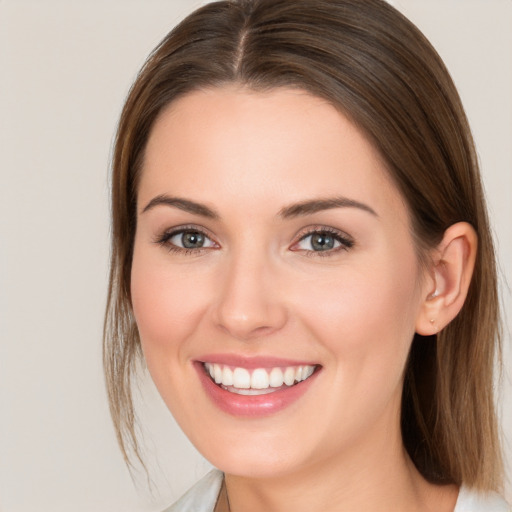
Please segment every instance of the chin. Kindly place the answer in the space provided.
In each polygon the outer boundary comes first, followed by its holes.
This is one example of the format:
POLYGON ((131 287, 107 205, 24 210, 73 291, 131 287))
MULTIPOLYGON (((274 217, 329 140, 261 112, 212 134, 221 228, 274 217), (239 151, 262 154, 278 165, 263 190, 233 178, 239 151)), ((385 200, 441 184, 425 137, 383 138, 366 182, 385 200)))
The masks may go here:
POLYGON ((217 432, 213 429, 199 438, 192 440, 200 453, 214 466, 225 473, 242 477, 260 479, 283 477, 297 471, 302 467, 308 466, 314 459, 314 450, 308 449, 307 442, 297 442, 300 437, 300 432, 288 429, 284 431, 280 429, 276 432, 269 429, 265 430, 264 425, 250 425, 244 425, 237 429, 225 430, 221 433, 217 432))
POLYGON ((299 466, 295 458, 290 458, 276 449, 273 453, 260 454, 258 457, 251 455, 244 455, 230 454, 222 456, 213 457, 209 460, 213 465, 225 473, 236 476, 254 479, 265 479, 283 477, 297 470, 299 466))

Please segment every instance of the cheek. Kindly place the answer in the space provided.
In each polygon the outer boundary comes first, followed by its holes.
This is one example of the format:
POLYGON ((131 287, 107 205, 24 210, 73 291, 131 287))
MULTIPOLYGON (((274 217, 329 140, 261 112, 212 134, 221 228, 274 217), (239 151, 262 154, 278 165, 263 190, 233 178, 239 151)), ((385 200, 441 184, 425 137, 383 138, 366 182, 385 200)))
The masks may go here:
POLYGON ((133 309, 141 340, 143 351, 149 366, 151 365, 151 360, 171 351, 181 354, 186 348, 185 342, 202 315, 204 298, 204 294, 198 293, 198 282, 191 283, 186 272, 174 269, 172 272, 161 256, 156 258, 148 251, 138 250, 136 244, 133 260, 131 278, 131 289, 133 309))
POLYGON ((367 265, 361 260, 359 269, 352 266, 345 272, 333 273, 326 277, 324 282, 317 282, 301 307, 303 320, 336 360, 340 373, 345 378, 349 375, 365 385, 372 386, 385 376, 396 384, 400 382, 404 365, 414 333, 415 322, 419 306, 419 288, 417 284, 418 269, 415 254, 407 254, 399 258, 383 256, 367 265))
POLYGON ((322 344, 328 359, 326 367, 333 392, 331 400, 325 401, 323 414, 329 419, 324 436, 329 437, 337 436, 340 443, 349 442, 373 425, 382 425, 381 420, 394 422, 399 409, 404 369, 413 335, 419 294, 415 284, 416 270, 416 260, 414 255, 409 259, 403 257, 398 264, 392 260, 383 259, 359 271, 351 267, 350 271, 333 274, 323 283, 317 283, 302 306, 302 319, 308 331, 322 344), (338 430, 332 431, 331 425, 345 425, 342 436, 338 430))

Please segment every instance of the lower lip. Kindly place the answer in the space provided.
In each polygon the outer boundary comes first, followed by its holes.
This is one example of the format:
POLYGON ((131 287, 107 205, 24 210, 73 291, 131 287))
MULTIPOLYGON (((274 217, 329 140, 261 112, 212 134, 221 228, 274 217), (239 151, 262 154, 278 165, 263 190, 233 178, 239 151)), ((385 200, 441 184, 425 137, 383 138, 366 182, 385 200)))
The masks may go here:
POLYGON ((195 365, 199 375, 200 380, 207 394, 216 406, 225 412, 235 416, 257 417, 270 415, 278 412, 290 406, 302 397, 307 391, 320 372, 316 371, 306 380, 292 386, 265 394, 259 395, 242 395, 230 392, 217 385, 207 374, 202 363, 198 362, 195 365))

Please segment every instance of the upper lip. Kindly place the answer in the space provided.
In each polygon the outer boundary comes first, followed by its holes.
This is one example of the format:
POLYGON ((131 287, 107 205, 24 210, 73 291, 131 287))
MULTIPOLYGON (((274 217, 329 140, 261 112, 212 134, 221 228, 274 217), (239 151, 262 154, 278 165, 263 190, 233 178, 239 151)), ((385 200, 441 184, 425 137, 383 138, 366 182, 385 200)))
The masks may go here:
POLYGON ((234 354, 209 354, 196 359, 202 363, 208 363, 221 364, 249 369, 264 368, 299 366, 309 365, 312 366, 318 366, 318 363, 310 361, 292 359, 270 356, 266 356, 262 355, 258 356, 246 356, 234 354))

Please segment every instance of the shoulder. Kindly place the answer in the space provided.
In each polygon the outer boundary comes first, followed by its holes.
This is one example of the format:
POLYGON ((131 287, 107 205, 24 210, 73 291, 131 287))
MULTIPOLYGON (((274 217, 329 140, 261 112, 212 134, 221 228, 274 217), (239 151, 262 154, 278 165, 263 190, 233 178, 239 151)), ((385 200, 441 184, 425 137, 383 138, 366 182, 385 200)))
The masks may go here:
POLYGON ((162 512, 213 512, 221 487, 223 479, 223 473, 217 470, 212 470, 183 495, 180 499, 168 508, 162 512))
POLYGON ((454 512, 512 512, 512 507, 500 496, 494 492, 488 493, 481 493, 462 486, 460 490, 456 506, 454 512))

